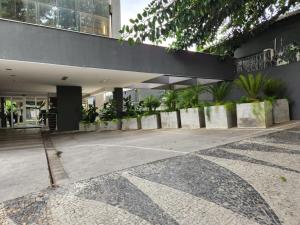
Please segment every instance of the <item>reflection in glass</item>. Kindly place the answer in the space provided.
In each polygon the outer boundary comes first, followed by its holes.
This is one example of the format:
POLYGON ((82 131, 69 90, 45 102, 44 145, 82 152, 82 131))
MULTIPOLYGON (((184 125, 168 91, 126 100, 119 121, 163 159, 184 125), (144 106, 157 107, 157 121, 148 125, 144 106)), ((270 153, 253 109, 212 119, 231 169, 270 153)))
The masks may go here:
POLYGON ((58 13, 59 13, 58 20, 58 28, 60 28, 69 30, 73 30, 77 31, 78 29, 77 25, 76 24, 76 16, 75 11, 68 9, 63 8, 59 8, 58 13))
POLYGON ((70 30, 84 32, 88 33, 108 36, 110 27, 109 0, 0 0, 0 17, 2 18, 14 20, 36 24, 70 30))
POLYGON ((44 4, 39 3, 39 24, 49 26, 55 27, 56 25, 56 15, 57 7, 55 6, 44 4))

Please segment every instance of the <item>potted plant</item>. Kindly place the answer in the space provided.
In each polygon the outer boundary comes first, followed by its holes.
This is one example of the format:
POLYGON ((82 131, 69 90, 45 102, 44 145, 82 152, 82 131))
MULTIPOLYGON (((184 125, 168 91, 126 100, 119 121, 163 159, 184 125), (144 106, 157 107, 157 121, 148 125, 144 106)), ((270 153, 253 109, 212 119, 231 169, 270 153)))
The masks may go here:
POLYGON ((207 91, 212 94, 213 97, 215 101, 209 104, 204 108, 206 128, 210 129, 213 128, 227 129, 236 126, 236 107, 235 103, 231 102, 225 102, 224 100, 227 96, 231 90, 231 83, 227 82, 221 82, 207 87, 207 91))
POLYGON ((205 88, 201 85, 197 85, 186 89, 179 92, 178 103, 178 105, 180 109, 181 127, 184 128, 191 129, 195 129, 200 128, 205 126, 204 112, 203 108, 203 104, 200 104, 199 97, 200 94, 204 92, 205 88))
POLYGON ((96 129, 96 124, 95 122, 98 115, 97 110, 98 108, 92 105, 89 105, 89 108, 87 110, 82 107, 81 112, 82 110, 82 121, 80 123, 79 130, 82 131, 95 131, 96 129))
POLYGON ((290 121, 289 103, 287 99, 285 97, 284 99, 285 91, 285 86, 283 81, 282 80, 272 79, 268 79, 265 83, 263 91, 264 95, 269 99, 270 99, 273 105, 273 111, 272 109, 273 117, 273 122, 276 124, 285 122, 290 121))
POLYGON ((100 130, 120 130, 121 128, 121 120, 117 118, 117 112, 115 104, 116 103, 112 100, 110 100, 106 103, 105 103, 100 111, 99 118, 100 116, 100 130))
POLYGON ((124 115, 122 121, 122 130, 134 130, 141 129, 141 125, 140 118, 138 114, 137 110, 134 104, 132 103, 131 96, 127 96, 129 97, 123 99, 124 105, 124 110, 125 108, 124 115))
POLYGON ((144 112, 142 117, 141 118, 141 128, 144 129, 157 129, 161 128, 161 125, 159 113, 155 110, 160 106, 160 100, 153 96, 148 96, 148 97, 144 99, 144 101, 139 104, 143 106, 142 107, 146 109, 146 112, 144 112))
POLYGON ((260 74, 252 75, 254 74, 250 74, 246 76, 242 75, 237 79, 235 80, 235 84, 242 90, 244 91, 247 96, 242 98, 241 104, 237 104, 237 124, 239 128, 267 128, 273 124, 272 111, 272 103, 268 100, 263 100, 259 96, 264 86, 265 82, 265 78, 260 74))
POLYGON ((179 128, 181 127, 179 111, 177 111, 177 107, 176 106, 178 97, 178 93, 174 90, 168 90, 170 91, 166 91, 162 98, 162 101, 165 107, 165 110, 161 112, 160 113, 161 123, 161 127, 164 128, 179 128))

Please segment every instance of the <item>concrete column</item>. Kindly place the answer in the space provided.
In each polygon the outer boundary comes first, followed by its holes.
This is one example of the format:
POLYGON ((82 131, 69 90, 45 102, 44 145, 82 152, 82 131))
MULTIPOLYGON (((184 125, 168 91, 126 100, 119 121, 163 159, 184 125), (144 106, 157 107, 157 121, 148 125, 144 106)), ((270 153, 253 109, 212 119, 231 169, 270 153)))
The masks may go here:
POLYGON ((73 86, 57 86, 57 127, 59 131, 66 131, 79 130, 79 123, 81 119, 82 94, 82 89, 81 87, 73 86))
POLYGON ((117 115, 119 119, 120 118, 121 118, 123 114, 123 89, 121 88, 114 88, 113 95, 113 99, 116 104, 117 115))
POLYGON ((120 36, 119 32, 121 28, 121 11, 120 0, 111 0, 111 37, 116 38, 118 39, 120 36))

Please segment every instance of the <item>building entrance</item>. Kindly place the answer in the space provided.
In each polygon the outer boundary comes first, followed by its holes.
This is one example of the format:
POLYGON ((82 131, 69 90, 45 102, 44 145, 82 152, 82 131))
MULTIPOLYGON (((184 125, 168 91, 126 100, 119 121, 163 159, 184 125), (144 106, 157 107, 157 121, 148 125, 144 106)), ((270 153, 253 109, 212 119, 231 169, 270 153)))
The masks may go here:
POLYGON ((49 110, 48 96, 0 96, 0 127, 5 128, 25 128, 38 127, 42 127, 46 126, 46 119, 45 115, 49 110))

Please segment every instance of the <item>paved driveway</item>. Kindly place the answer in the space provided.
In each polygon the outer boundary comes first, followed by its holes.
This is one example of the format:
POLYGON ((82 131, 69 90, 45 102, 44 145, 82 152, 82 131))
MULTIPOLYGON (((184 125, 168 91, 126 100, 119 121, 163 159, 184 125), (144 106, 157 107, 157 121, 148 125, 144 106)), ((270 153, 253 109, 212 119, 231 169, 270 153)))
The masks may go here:
MULTIPOLYGON (((183 141, 177 136, 171 140, 177 140, 179 144, 184 143, 181 147, 170 142, 166 137, 173 132, 160 131, 153 134, 156 138, 150 144, 149 133, 140 136, 135 132, 131 139, 126 135, 130 133, 99 134, 95 133, 57 136, 52 140, 60 148, 64 147, 63 165, 68 165, 65 161, 72 158, 72 154, 85 146, 76 148, 76 144, 88 145, 81 140, 93 139, 98 144, 129 147, 142 147, 135 141, 138 135, 145 144, 143 148, 160 148, 174 152, 179 155, 171 157, 164 156, 160 160, 137 166, 78 181, 55 189, 48 189, 0 204, 0 224, 33 224, 42 225, 46 224, 111 225, 133 224, 142 225, 220 225, 269 225, 274 224, 299 225, 300 216, 300 140, 300 125, 296 127, 251 137, 239 136, 240 140, 233 141, 224 135, 219 144, 203 147, 195 143, 194 152, 187 153, 191 144, 183 141)), ((74 164, 67 168, 79 171, 83 167, 89 167, 79 161, 76 169, 74 164)), ((95 149, 88 152, 103 162, 97 152, 102 152, 102 149, 95 149)), ((72 180, 79 179, 79 176, 71 176, 72 180)), ((192 133, 181 138, 188 138, 194 131, 188 131, 192 133)), ((86 154, 79 155, 84 160, 86 154)), ((95 163, 90 168, 98 168, 95 163)), ((113 148, 110 153, 116 153, 113 148)))
POLYGON ((208 130, 204 129, 196 130, 187 130, 175 129, 173 130, 133 131, 101 132, 81 133, 61 135, 56 135, 52 136, 53 143, 57 150, 63 152, 61 159, 66 174, 69 178, 69 182, 72 182, 131 167, 162 159, 178 156, 191 152, 235 141, 262 132, 266 130, 242 130, 238 129, 222 130, 208 130))

